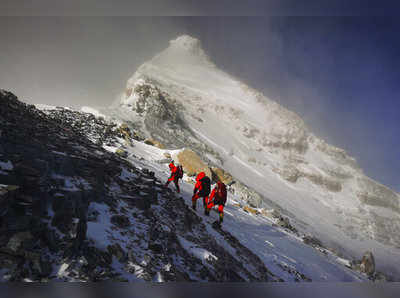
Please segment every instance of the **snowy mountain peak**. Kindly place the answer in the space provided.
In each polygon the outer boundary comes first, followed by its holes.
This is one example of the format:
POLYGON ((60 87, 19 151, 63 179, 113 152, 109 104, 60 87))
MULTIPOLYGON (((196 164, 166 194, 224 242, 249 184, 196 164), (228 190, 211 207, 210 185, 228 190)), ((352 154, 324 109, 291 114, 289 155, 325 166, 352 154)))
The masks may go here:
POLYGON ((205 64, 209 66, 213 65, 205 52, 202 48, 200 40, 199 40, 188 35, 182 35, 171 41, 169 47, 153 59, 153 62, 162 62, 159 60, 163 60, 163 62, 171 62, 171 61, 175 64, 205 64))
POLYGON ((188 35, 182 35, 173 40, 170 41, 170 47, 175 49, 184 50, 189 52, 194 53, 202 52, 201 44, 200 40, 199 40, 188 35))
POLYGON ((184 74, 187 75, 188 71, 193 72, 197 72, 196 69, 213 69, 215 66, 202 48, 200 40, 186 35, 182 35, 171 41, 169 46, 149 61, 143 64, 137 71, 133 79, 136 80, 149 72, 153 74, 159 70, 157 69, 167 69, 171 75, 176 74, 180 75, 184 74))
POLYGON ((340 251, 355 254, 368 248, 388 267, 392 267, 392 255, 399 255, 400 238, 397 232, 400 228, 400 195, 365 176, 355 160, 343 150, 330 145, 312 134, 298 115, 275 102, 214 65, 201 47, 200 40, 185 35, 172 40, 169 47, 141 66, 128 81, 125 92, 116 107, 104 112, 122 121, 133 123, 135 129, 139 129, 144 137, 153 138, 171 149, 190 147, 214 166, 221 167, 239 181, 260 195, 246 198, 254 206, 273 204, 288 214, 295 215, 305 231, 318 235, 322 240, 340 251))

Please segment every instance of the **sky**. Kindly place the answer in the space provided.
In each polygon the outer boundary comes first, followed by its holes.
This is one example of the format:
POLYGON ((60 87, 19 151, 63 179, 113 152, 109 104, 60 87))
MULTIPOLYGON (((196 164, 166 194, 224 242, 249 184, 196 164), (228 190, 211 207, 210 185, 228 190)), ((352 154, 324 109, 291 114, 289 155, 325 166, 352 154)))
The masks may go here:
POLYGON ((11 17, 2 16, 0 20, 0 87, 12 91, 24 102, 78 107, 83 105, 96 106, 108 106, 123 91, 127 80, 140 65, 167 47, 169 41, 182 34, 188 34, 200 39, 204 49, 217 66, 264 93, 268 97, 300 115, 312 131, 329 143, 344 149, 357 160, 367 175, 399 191, 400 183, 397 179, 400 171, 399 102, 400 41, 397 37, 400 27, 400 22, 397 17, 339 16, 268 16, 226 17, 211 16, 179 17, 136 16, 132 17, 31 17, 27 16, 11 17))

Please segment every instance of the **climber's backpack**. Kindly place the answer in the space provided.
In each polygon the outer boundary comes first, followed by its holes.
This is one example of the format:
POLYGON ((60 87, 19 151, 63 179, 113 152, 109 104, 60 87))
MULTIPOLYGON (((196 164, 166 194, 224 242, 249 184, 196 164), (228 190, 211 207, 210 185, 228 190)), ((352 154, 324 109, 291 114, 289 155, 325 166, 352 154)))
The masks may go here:
POLYGON ((223 183, 221 183, 217 189, 217 194, 216 192, 218 203, 219 203, 223 205, 226 203, 227 194, 226 185, 223 183))
POLYGON ((210 192, 211 188, 211 182, 209 177, 207 175, 200 180, 202 185, 201 194, 205 196, 208 196, 210 192))
POLYGON ((182 178, 183 176, 183 170, 182 165, 179 165, 178 168, 177 172, 177 176, 178 178, 182 178))

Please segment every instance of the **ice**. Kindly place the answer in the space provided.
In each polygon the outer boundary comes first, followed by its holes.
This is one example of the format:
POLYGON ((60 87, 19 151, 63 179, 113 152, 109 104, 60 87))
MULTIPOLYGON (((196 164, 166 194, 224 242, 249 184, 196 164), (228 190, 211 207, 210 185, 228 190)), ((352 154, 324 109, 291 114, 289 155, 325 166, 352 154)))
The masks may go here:
POLYGON ((87 225, 88 225, 87 232, 87 237, 94 240, 97 247, 105 250, 107 246, 111 243, 108 237, 110 231, 112 226, 110 221, 109 208, 107 205, 92 202, 88 208, 98 211, 99 215, 96 222, 88 222, 87 225))

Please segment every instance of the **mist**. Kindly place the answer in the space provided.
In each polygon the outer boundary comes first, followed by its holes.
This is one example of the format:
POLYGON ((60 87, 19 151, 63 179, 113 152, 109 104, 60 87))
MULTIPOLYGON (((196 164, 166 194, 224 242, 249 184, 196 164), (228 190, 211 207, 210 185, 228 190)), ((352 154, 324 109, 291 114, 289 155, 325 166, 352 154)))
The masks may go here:
POLYGON ((13 92, 24 102, 77 107, 85 105, 96 107, 110 105, 124 89, 127 80, 140 65, 167 47, 169 41, 182 34, 188 34, 200 39, 205 50, 217 66, 249 85, 261 91, 268 97, 300 115, 313 133, 334 145, 344 149, 356 159, 367 175, 399 191, 400 187, 396 176, 400 170, 398 129, 400 122, 398 114, 399 44, 396 40, 400 22, 390 18, 324 17, 0 17, 0 87, 13 92))
POLYGON ((1 86, 16 93, 25 102, 77 107, 84 105, 95 106, 108 106, 111 102, 124 88, 126 81, 143 62, 150 59, 168 45, 168 41, 179 35, 179 30, 174 24, 174 19, 152 17, 118 18, 106 17, 5 17, 0 19, 0 33, 2 37, 2 45, 0 51, 0 82, 1 86))

